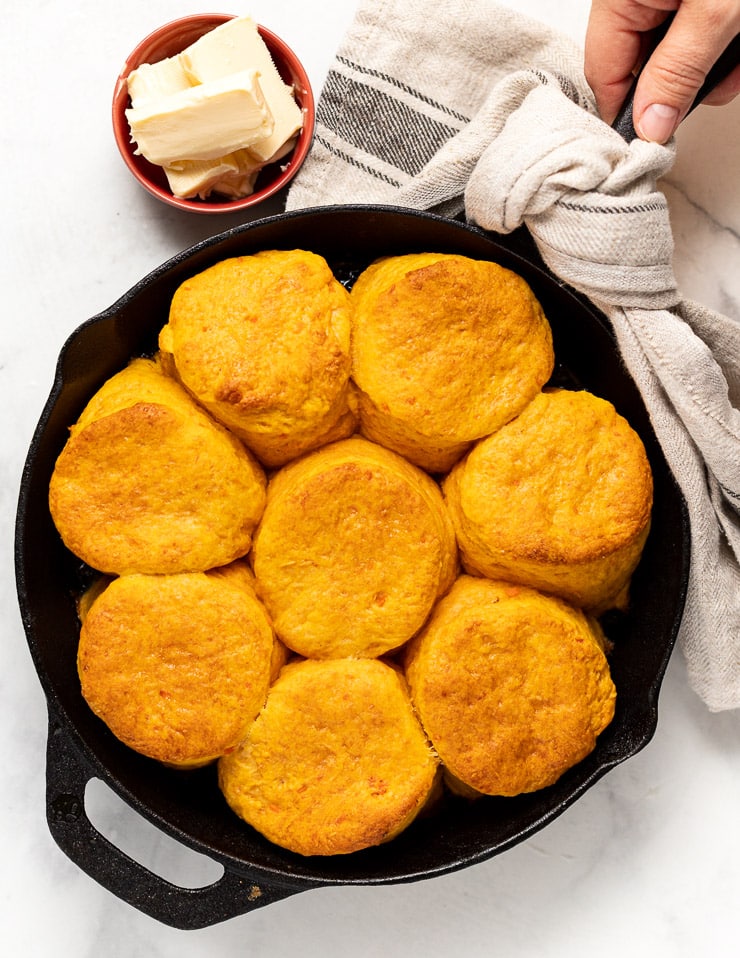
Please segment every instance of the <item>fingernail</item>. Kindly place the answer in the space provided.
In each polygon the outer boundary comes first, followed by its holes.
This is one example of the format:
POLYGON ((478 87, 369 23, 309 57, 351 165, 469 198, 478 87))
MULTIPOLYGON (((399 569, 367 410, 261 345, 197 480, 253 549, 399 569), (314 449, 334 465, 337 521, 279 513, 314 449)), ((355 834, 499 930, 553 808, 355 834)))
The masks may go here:
POLYGON ((677 108, 662 104, 650 104, 643 113, 637 125, 637 131, 642 138, 648 141, 663 144, 672 136, 678 124, 679 112, 677 108))

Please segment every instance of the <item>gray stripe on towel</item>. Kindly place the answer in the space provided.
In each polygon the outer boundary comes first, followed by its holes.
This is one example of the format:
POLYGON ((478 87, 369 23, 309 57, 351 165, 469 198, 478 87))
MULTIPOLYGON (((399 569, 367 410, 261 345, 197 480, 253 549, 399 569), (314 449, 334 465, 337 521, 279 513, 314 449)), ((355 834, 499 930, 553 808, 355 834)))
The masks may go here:
POLYGON ((348 144, 383 161, 410 176, 416 175, 437 152, 442 145, 459 131, 455 128, 434 120, 414 110, 407 104, 375 88, 331 70, 327 77, 317 109, 317 121, 334 132, 348 144), (352 103, 352 111, 346 112, 344 108, 346 103, 352 103))
POLYGON ((381 80, 390 85, 395 87, 411 96, 415 99, 432 107, 440 112, 444 113, 458 120, 462 124, 467 124, 470 118, 463 114, 432 98, 385 72, 364 66, 341 56, 337 56, 337 62, 345 66, 355 73, 362 74, 381 80))

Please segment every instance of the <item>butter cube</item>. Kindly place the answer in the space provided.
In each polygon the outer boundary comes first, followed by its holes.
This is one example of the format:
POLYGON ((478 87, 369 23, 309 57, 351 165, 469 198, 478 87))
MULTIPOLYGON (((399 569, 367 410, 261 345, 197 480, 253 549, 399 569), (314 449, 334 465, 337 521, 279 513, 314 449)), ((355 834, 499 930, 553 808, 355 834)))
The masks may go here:
POLYGON ((170 188, 175 196, 182 198, 192 198, 197 196, 206 199, 213 190, 231 196, 234 189, 246 187, 246 191, 239 195, 247 195, 252 192, 254 183, 262 165, 251 156, 248 150, 244 149, 215 160, 202 160, 182 161, 164 168, 170 188))
POLYGON ((163 97, 145 101, 143 105, 125 110, 132 138, 137 144, 137 152, 155 165, 169 166, 180 160, 214 160, 235 151, 261 143, 272 136, 274 128, 273 115, 265 100, 255 69, 249 69, 183 89, 163 97))
POLYGON ((216 192, 229 199, 238 199, 249 195, 254 192, 255 184, 259 170, 253 170, 255 171, 242 173, 232 172, 224 174, 212 187, 212 192, 216 192))
POLYGON ((274 118, 274 127, 272 133, 251 147, 253 154, 266 163, 277 154, 282 146, 294 137, 303 125, 303 115, 294 98, 292 88, 284 83, 258 30, 257 25, 250 16, 233 18, 201 37, 180 54, 182 68, 193 84, 210 82, 249 67, 258 70, 260 86, 274 118))
POLYGON ((273 73, 282 81, 266 46, 259 33, 256 23, 249 15, 230 19, 198 39, 180 54, 183 70, 191 75, 191 82, 201 82, 241 71, 248 66, 257 69, 263 77, 273 73))
POLYGON ((178 55, 163 60, 153 64, 144 63, 130 73, 127 79, 128 92, 133 107, 138 107, 150 101, 165 97, 189 88, 192 84, 188 75, 185 71, 178 55))

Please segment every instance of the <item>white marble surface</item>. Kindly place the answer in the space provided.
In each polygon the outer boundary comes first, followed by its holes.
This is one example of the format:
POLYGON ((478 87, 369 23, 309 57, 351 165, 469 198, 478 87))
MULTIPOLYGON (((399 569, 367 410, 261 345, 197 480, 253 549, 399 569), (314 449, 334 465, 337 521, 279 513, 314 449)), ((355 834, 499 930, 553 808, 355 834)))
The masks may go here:
MULTIPOLYGON (((0 947, 10 957, 255 956, 485 956, 667 956, 736 956, 740 937, 740 826, 740 714, 710 714, 688 687, 680 653, 673 656, 662 688, 658 732, 644 751, 606 776, 564 815, 533 838, 486 863, 434 880, 392 887, 318 889, 199 932, 174 931, 125 905, 85 875, 60 852, 47 831, 44 810, 46 712, 43 696, 29 655, 17 608, 12 557, 13 527, 19 478, 28 443, 49 390, 59 347, 77 324, 106 307, 149 270, 193 241, 240 221, 190 216, 159 206, 133 183, 115 151, 108 114, 113 82, 126 53, 152 28, 175 17, 209 8, 173 0, 79 1, 6 5, 1 39, 4 90, 0 105, 3 170, 2 251, 3 331, 0 371, 3 454, 0 460, 2 638, 3 666, 0 672, 0 732, 1 768, 0 947)), ((676 272, 685 293, 740 320, 740 102, 721 110, 699 109, 679 132, 678 161, 664 185, 671 204, 676 242, 676 272)), ((354 9, 350 0, 255 0, 231 12, 250 12, 301 53, 317 92, 354 9)), ((175 882, 186 874, 203 883, 214 879, 213 863, 197 862, 99 788, 90 790, 88 811, 114 841, 175 882)), ((512 0, 512 5, 583 40, 588 0, 512 0)))

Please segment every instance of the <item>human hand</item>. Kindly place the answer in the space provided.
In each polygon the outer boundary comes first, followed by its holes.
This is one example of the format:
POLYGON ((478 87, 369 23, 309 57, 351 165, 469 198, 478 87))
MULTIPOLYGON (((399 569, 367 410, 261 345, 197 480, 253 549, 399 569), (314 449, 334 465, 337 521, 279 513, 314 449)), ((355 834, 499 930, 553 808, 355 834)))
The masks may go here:
MULTIPOLYGON (((642 139, 662 143, 668 140, 690 108, 708 72, 730 42, 740 31, 740 0, 592 0, 585 44, 585 75, 594 93, 601 116, 607 122, 612 122, 622 104, 649 47, 649 33, 662 23, 675 11, 675 16, 664 37, 644 66, 634 95, 633 112, 635 130, 642 139)), ((704 103, 719 105, 730 102, 740 91, 740 67, 736 67, 705 99, 704 103)))

